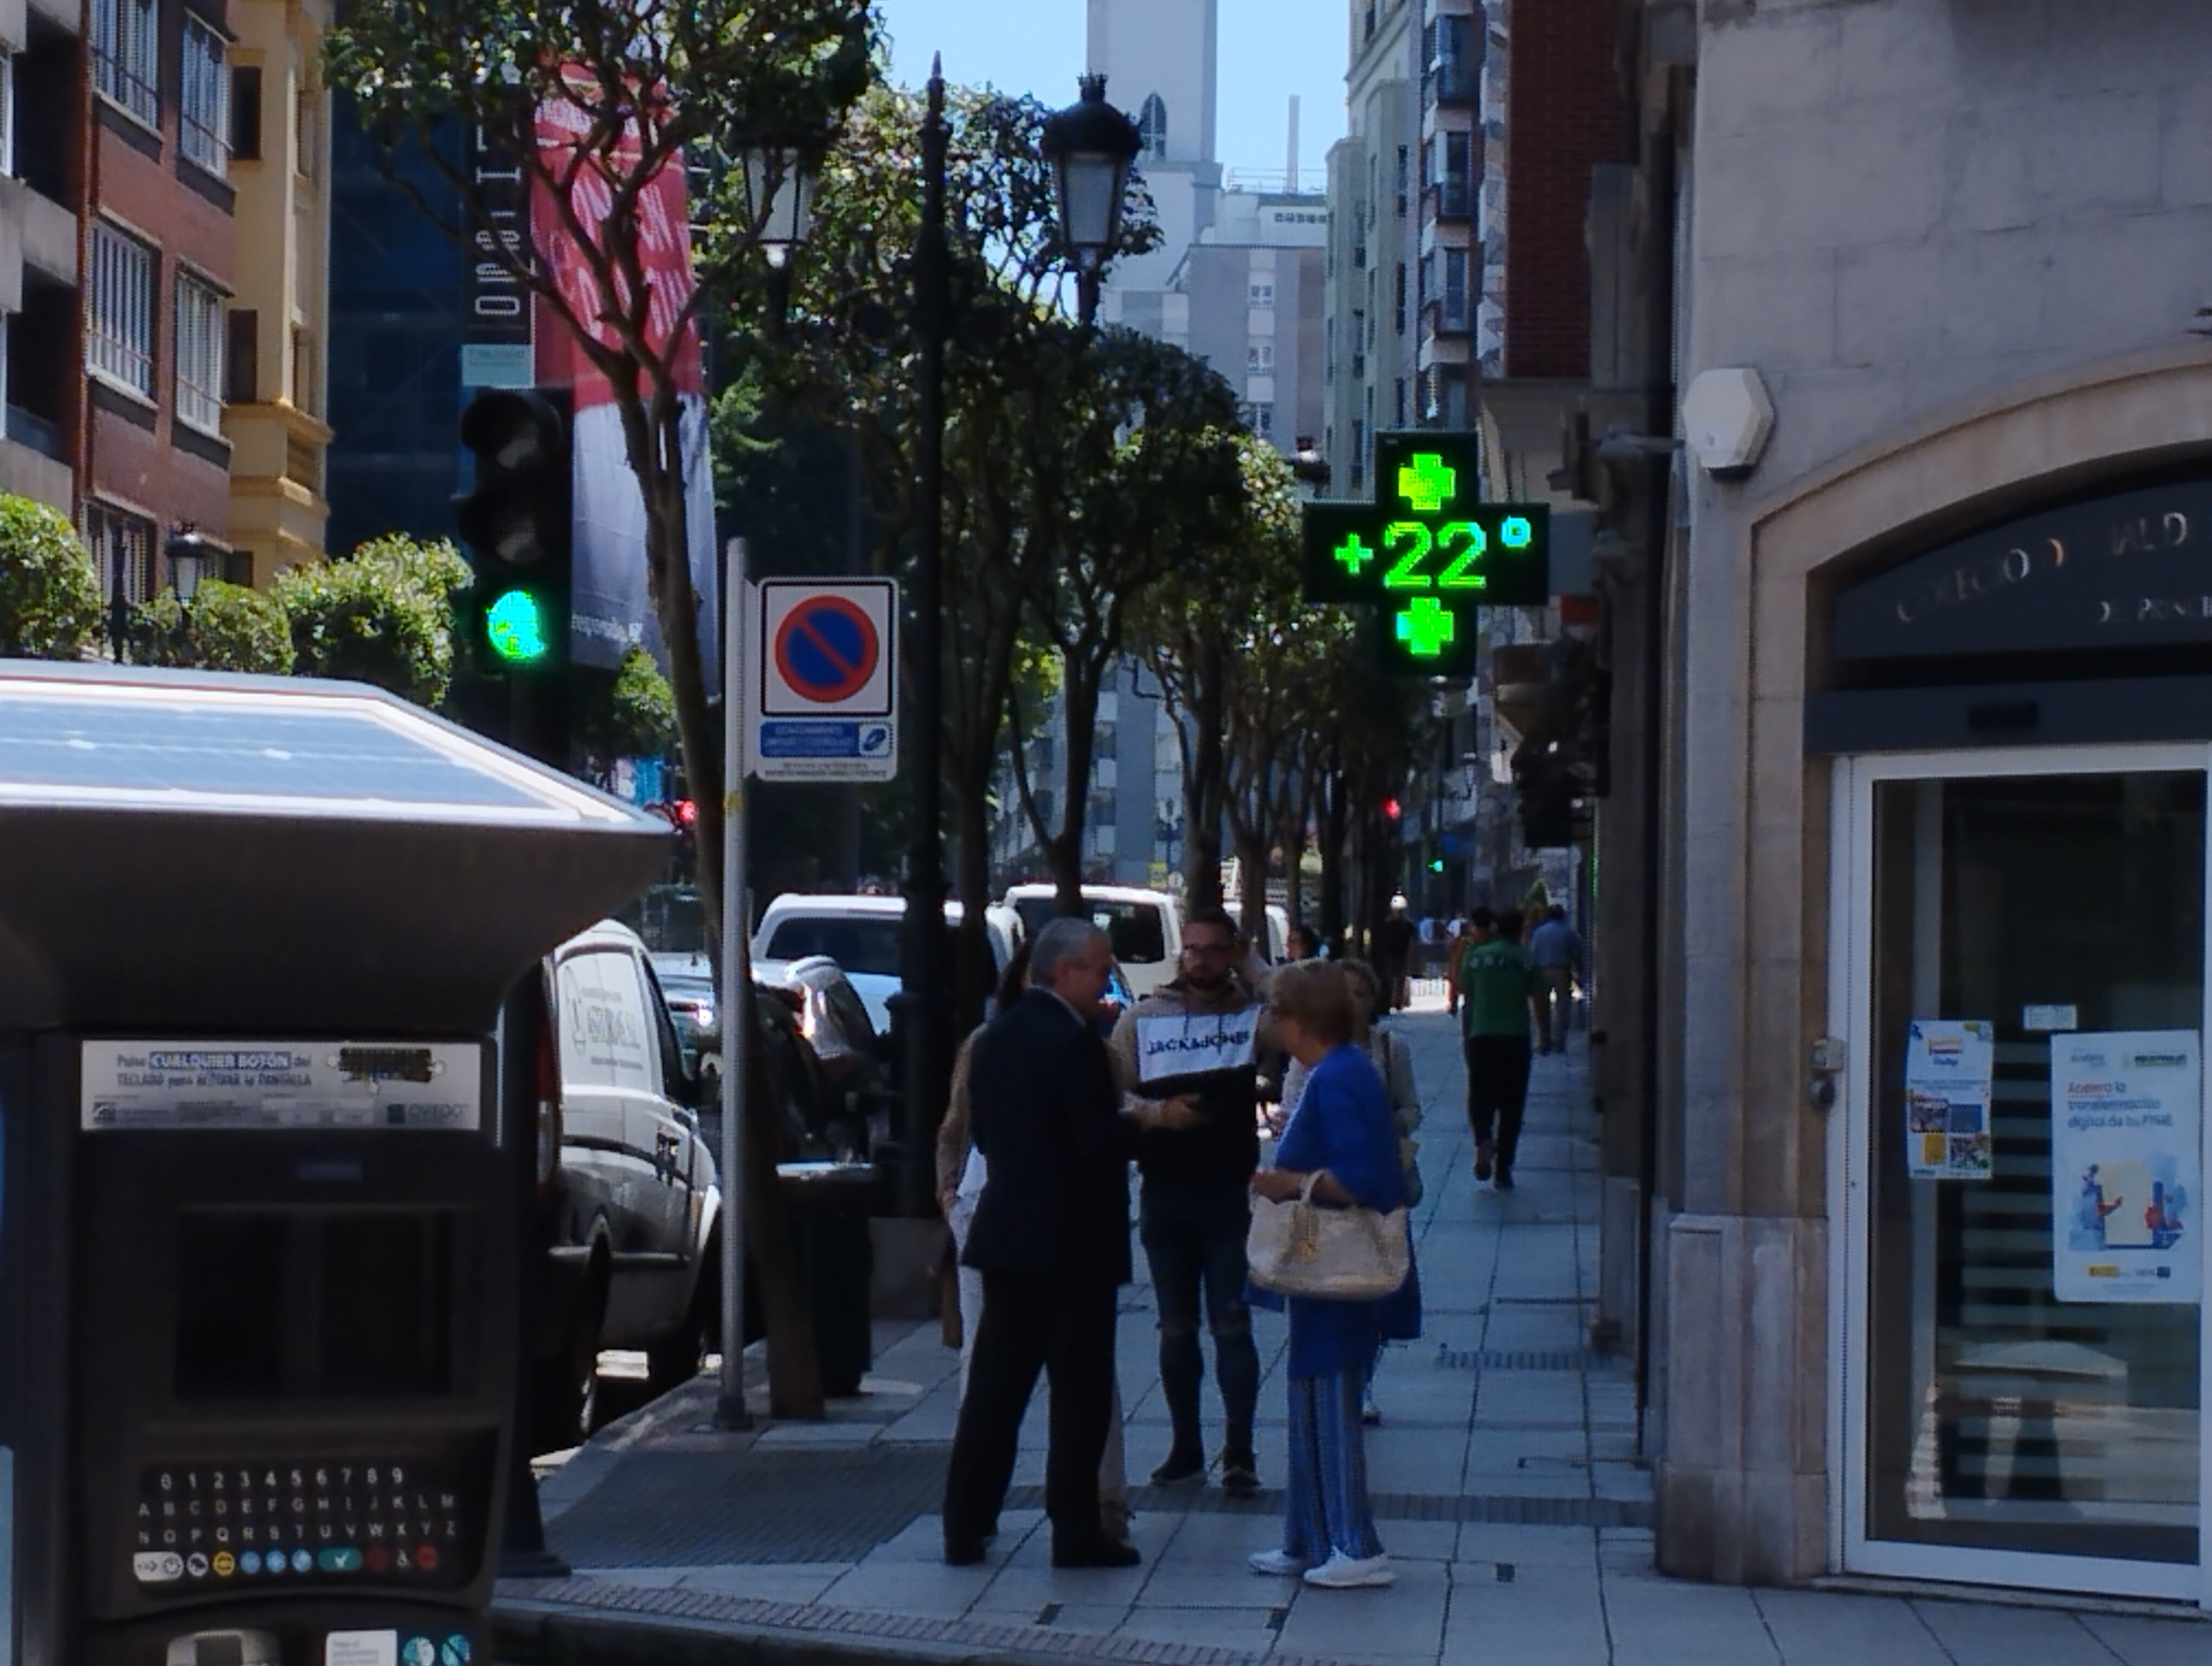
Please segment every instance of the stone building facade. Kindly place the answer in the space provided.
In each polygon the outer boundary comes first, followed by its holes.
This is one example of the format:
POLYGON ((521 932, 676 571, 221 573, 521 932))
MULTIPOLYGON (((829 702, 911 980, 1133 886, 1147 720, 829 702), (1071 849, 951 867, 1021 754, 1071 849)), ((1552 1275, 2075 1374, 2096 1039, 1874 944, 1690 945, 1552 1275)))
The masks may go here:
POLYGON ((1594 312, 1621 348, 1619 399, 1568 451, 1566 472, 1600 508, 1615 767, 1598 816, 1607 886, 1599 922, 1607 1012, 1598 1058, 1609 1199, 1601 1331, 1638 1352, 1665 1571, 1725 1581, 1787 1584, 1834 1572, 2122 1595, 2212 1607, 2203 1236, 2206 794, 2212 751, 2212 612, 2202 574, 2212 514, 2212 9, 2188 0, 1621 0, 1631 161, 1593 182, 1594 312))

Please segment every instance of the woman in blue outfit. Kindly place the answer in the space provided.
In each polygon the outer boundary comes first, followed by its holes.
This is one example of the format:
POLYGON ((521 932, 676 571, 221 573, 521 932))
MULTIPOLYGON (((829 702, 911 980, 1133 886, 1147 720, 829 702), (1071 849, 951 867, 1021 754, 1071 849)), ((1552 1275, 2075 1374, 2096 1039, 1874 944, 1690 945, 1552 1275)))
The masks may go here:
MULTIPOLYGON (((1417 1277, 1412 1271, 1392 1296, 1361 1301, 1289 1297, 1289 1461, 1282 1547, 1251 1558, 1256 1573, 1302 1576, 1307 1584, 1340 1590, 1389 1585, 1395 1578, 1372 1521, 1364 1468, 1360 1397, 1366 1374, 1382 1341, 1418 1337, 1421 1309, 1417 1277)), ((1269 993, 1282 1043, 1306 1069, 1305 1086, 1276 1149, 1276 1166, 1254 1177, 1255 1193, 1278 1201, 1298 1196, 1309 1176, 1318 1176, 1310 1196, 1323 1206, 1391 1211, 1405 1201, 1399 1141, 1387 1088, 1366 1051, 1352 1043, 1357 1019, 1353 986, 1339 967, 1308 960, 1279 970, 1269 993)), ((1255 1304, 1281 1307, 1285 1298, 1255 1291, 1255 1304)))

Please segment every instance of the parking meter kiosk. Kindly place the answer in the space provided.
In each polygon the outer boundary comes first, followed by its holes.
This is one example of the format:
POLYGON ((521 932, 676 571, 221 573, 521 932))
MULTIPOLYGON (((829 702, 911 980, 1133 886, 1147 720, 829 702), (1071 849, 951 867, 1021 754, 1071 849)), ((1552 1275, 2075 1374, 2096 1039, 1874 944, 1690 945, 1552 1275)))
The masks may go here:
POLYGON ((649 818, 390 697, 354 684, 0 663, 0 1666, 472 1666, 480 1662, 513 1432, 525 1167, 538 1135, 532 1089, 499 1091, 495 1034, 505 996, 558 942, 641 890, 661 864, 665 832, 649 818))

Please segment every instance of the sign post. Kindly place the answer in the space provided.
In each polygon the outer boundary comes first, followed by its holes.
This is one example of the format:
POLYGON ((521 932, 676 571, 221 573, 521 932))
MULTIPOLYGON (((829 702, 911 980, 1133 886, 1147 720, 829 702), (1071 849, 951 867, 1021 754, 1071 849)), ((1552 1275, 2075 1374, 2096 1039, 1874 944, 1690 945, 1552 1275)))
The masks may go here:
MULTIPOLYGON (((751 1047, 755 1044, 745 997, 749 970, 743 745, 749 720, 742 632, 726 617, 722 634, 725 698, 724 778, 720 1024, 722 1076, 720 1268, 721 1373, 716 1420, 725 1429, 744 1430, 752 1426, 744 1395, 743 1280, 744 1243, 743 1123, 751 1047)), ((752 596, 746 581, 747 546, 742 537, 729 540, 723 592, 732 611, 751 606, 752 596)))
POLYGON ((765 580, 758 585, 746 610, 759 695, 747 721, 750 772, 758 780, 822 782, 890 781, 898 775, 896 739, 898 587, 892 580, 765 580))

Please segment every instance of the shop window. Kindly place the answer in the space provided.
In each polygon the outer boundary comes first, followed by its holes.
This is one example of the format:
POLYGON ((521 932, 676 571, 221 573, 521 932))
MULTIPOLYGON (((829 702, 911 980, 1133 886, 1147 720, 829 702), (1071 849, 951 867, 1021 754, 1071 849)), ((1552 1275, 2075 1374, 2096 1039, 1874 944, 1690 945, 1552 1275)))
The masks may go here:
POLYGON ((92 372, 143 397, 154 395, 155 296, 155 254, 150 247, 105 222, 94 222, 89 240, 90 280, 87 289, 86 364, 92 372))
POLYGON ((95 87, 100 93, 149 126, 159 126, 159 99, 160 29, 158 0, 89 0, 95 87))

